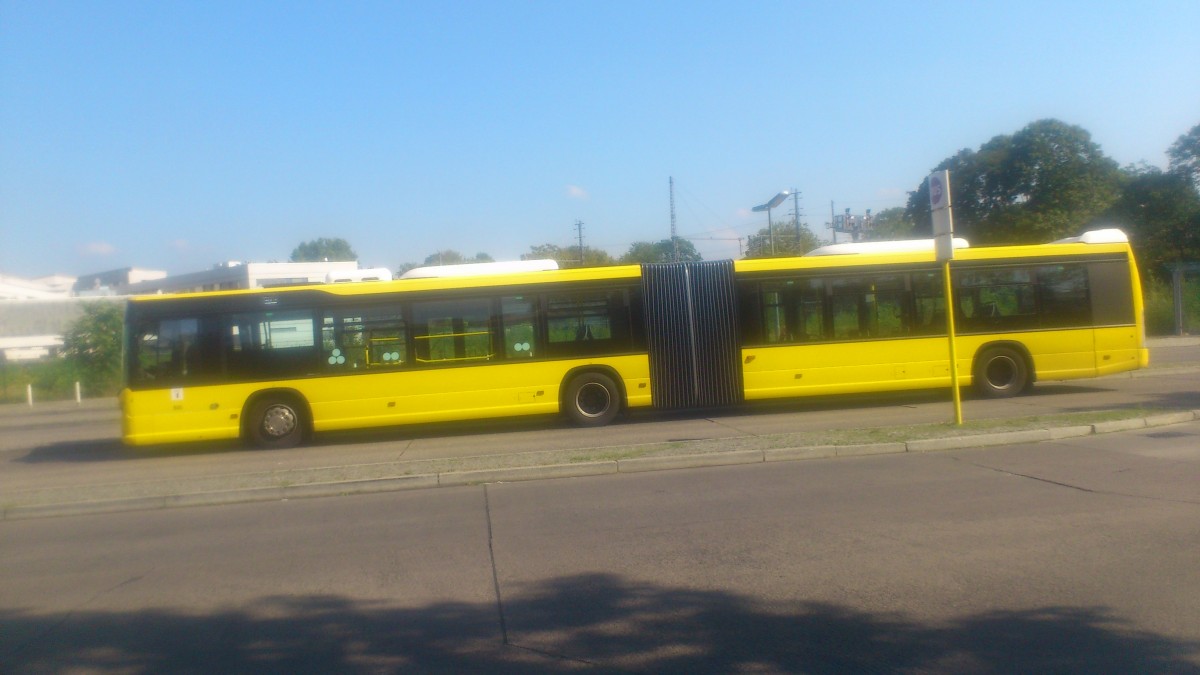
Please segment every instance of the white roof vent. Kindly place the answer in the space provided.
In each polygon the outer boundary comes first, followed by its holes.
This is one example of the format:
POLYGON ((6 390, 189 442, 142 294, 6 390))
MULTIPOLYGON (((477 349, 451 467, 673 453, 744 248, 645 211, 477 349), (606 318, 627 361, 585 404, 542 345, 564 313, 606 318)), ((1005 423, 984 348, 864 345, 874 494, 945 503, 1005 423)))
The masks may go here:
POLYGON ((438 278, 474 276, 555 270, 559 269, 558 264, 555 260, 526 260, 516 261, 464 264, 420 267, 410 270, 401 275, 400 279, 438 278))
MULTIPOLYGON (((835 244, 824 246, 808 252, 804 257, 813 256, 900 253, 915 252, 932 252, 934 248, 934 239, 929 239, 915 240, 882 241, 835 244)), ((969 242, 963 238, 953 238, 953 249, 960 249, 969 248, 969 242)))
POLYGON ((1100 244, 1115 243, 1128 243, 1128 237, 1122 230, 1115 228, 1107 228, 1096 230, 1088 231, 1079 236, 1062 239, 1052 242, 1056 244, 1069 243, 1100 244))
POLYGON ((337 270, 329 272, 326 276, 325 283, 344 283, 374 281, 391 281, 393 277, 392 272, 386 268, 363 268, 365 269, 345 270, 337 270))

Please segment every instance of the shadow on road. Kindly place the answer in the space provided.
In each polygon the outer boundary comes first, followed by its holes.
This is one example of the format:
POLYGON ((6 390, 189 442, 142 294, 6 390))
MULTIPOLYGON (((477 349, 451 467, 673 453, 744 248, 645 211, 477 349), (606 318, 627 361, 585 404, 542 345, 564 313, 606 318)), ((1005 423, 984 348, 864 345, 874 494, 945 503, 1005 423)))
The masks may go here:
POLYGON ((73 670, 91 672, 477 672, 556 673, 587 669, 591 672, 713 673, 750 672, 993 672, 1200 673, 1195 660, 1200 645, 1132 629, 1104 608, 1047 607, 1029 610, 988 612, 937 625, 823 603, 798 603, 767 608, 736 594, 630 583, 610 574, 563 577, 534 588, 527 594, 504 598, 499 614, 496 603, 442 603, 408 609, 332 596, 266 597, 244 607, 204 615, 158 610, 123 612, 82 611, 43 615, 21 609, 0 610, 1 661, 11 673, 73 670))
POLYGON ((157 457, 180 456, 203 454, 218 454, 240 449, 235 443, 216 443, 188 444, 164 446, 129 447, 114 439, 100 439, 98 440, 74 441, 54 443, 31 448, 28 453, 14 458, 12 461, 23 463, 76 462, 101 462, 135 460, 157 457))

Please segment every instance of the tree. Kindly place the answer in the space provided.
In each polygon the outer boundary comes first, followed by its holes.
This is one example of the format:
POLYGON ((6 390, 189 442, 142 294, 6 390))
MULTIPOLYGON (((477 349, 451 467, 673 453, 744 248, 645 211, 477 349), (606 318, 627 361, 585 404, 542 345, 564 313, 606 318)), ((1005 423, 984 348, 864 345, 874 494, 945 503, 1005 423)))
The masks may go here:
POLYGON ((1178 138, 1168 151, 1170 172, 1184 177, 1189 180, 1196 189, 1200 191, 1200 123, 1178 138))
MULTIPOLYGON (((933 171, 949 169, 956 233, 978 243, 1038 243, 1076 234, 1103 214, 1119 197, 1121 174, 1115 162, 1104 154, 1085 129, 1047 118, 1032 123, 1011 136, 998 136, 984 144, 975 152, 965 149, 940 163, 933 171)), ((927 181, 923 181, 910 196, 906 214, 916 224, 916 232, 924 237, 932 233, 927 181)))
POLYGON ((585 246, 583 248, 582 265, 580 258, 580 251, 579 246, 561 247, 552 243, 530 246, 530 253, 521 256, 523 260, 556 260, 562 268, 586 266, 591 267, 612 265, 616 263, 612 256, 603 250, 585 246))
POLYGON ((1156 167, 1129 167, 1124 173, 1121 196, 1105 216, 1129 234, 1143 271, 1161 279, 1169 277, 1168 266, 1173 263, 1200 260, 1200 193, 1188 174, 1180 172, 1163 172, 1156 167))
POLYGON ((488 254, 481 252, 477 253, 473 258, 468 258, 462 254, 452 249, 440 250, 430 255, 425 258, 424 265, 430 266, 435 265, 447 265, 466 264, 494 262, 494 259, 488 254))
POLYGON ((686 239, 677 237, 673 240, 669 238, 656 242, 636 242, 632 244, 627 252, 620 258, 620 262, 627 264, 642 263, 687 262, 701 261, 702 257, 696 250, 694 244, 686 239))
POLYGON ((326 238, 319 238, 314 240, 299 244, 293 251, 290 257, 291 262, 351 261, 358 261, 358 256, 351 248, 346 240, 339 238, 330 239, 326 238))
POLYGON ((91 396, 114 395, 119 389, 121 380, 122 340, 124 316, 124 304, 106 301, 84 303, 84 314, 70 325, 64 335, 64 355, 79 378, 82 387, 91 396))
POLYGON ((916 236, 914 231, 916 226, 903 207, 895 207, 880 211, 873 217, 871 228, 866 233, 866 239, 876 241, 890 241, 910 239, 916 236))
POLYGON ((774 233, 772 237, 771 227, 760 229, 757 234, 750 236, 747 249, 746 258, 761 258, 799 256, 818 247, 822 244, 806 225, 801 224, 798 231, 794 220, 789 222, 774 225, 774 233))

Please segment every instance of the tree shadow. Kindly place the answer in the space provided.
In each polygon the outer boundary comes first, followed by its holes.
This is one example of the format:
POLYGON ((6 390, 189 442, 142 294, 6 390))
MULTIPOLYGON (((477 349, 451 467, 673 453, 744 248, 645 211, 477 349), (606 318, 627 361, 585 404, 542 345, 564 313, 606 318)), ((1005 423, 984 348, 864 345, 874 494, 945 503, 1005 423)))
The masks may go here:
POLYGON ((512 673, 613 672, 684 673, 779 672, 828 673, 865 672, 995 673, 999 672, 1198 673, 1199 642, 1177 640, 1132 628, 1104 608, 1047 607, 1029 610, 988 612, 945 623, 927 624, 900 615, 872 613, 826 603, 781 603, 768 606, 738 594, 627 582, 614 575, 594 574, 560 578, 539 584, 496 603, 436 603, 411 609, 335 596, 264 597, 242 607, 204 614, 181 611, 82 611, 49 615, 21 609, 0 610, 0 660, 7 672, 467 672, 512 673))

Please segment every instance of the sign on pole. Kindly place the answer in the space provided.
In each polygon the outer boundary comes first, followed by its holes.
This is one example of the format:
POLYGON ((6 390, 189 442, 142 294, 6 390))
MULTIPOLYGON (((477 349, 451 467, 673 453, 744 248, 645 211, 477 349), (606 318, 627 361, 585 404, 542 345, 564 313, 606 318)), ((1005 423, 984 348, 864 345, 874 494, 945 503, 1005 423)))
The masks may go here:
POLYGON ((951 197, 948 171, 941 171, 930 174, 928 178, 935 249, 939 263, 953 258, 953 226, 951 197))

